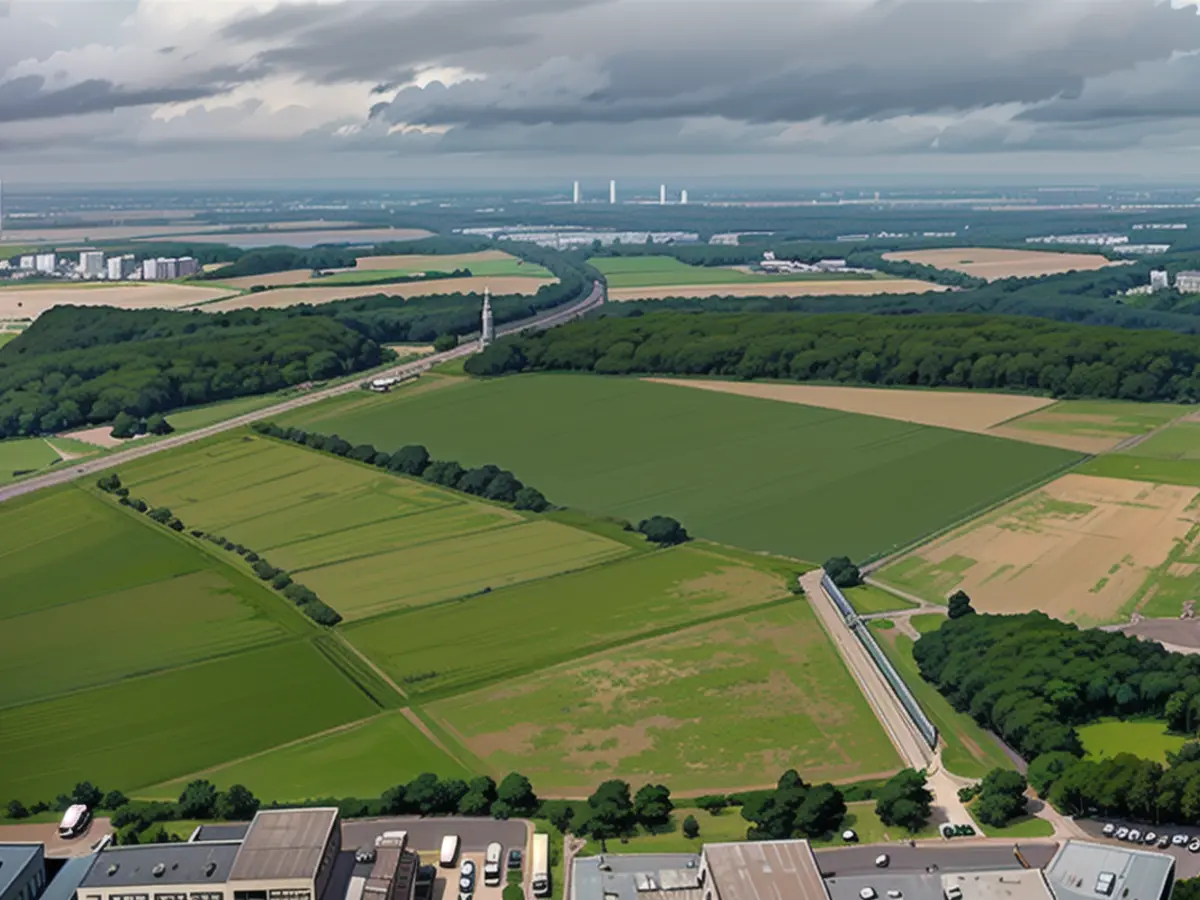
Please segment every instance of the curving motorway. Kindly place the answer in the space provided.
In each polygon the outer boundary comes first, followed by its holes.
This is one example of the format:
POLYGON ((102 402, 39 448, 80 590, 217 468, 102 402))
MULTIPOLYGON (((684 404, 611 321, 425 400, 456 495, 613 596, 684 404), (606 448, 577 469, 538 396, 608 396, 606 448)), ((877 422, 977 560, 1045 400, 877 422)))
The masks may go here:
MULTIPOLYGON (((178 435, 119 451, 91 461, 63 466, 57 470, 0 488, 0 502, 112 468, 149 455, 196 441, 332 397, 360 390, 361 379, 296 396, 278 404, 178 435)), ((592 289, 586 298, 538 317, 517 322, 497 329, 497 335, 501 336, 531 329, 542 330, 558 326, 579 317, 601 305, 606 297, 603 283, 594 281, 592 289)), ((363 377, 378 378, 418 374, 442 363, 473 354, 477 349, 477 343, 473 341, 444 352, 363 377)))

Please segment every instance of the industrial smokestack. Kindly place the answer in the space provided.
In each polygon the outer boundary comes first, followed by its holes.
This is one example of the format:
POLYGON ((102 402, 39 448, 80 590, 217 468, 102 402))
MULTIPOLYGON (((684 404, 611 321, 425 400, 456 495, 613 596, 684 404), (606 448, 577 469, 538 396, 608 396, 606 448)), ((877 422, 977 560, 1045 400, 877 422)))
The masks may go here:
POLYGON ((680 201, 681 205, 686 205, 688 202, 688 193, 685 188, 681 193, 680 201))
POLYGON ((660 187, 659 204, 664 206, 666 203, 666 187, 663 183, 660 187))
POLYGON ((578 204, 580 203, 580 186, 578 181, 575 181, 573 185, 573 203, 578 204))
POLYGON ((609 199, 610 205, 616 203, 616 180, 610 180, 609 199))

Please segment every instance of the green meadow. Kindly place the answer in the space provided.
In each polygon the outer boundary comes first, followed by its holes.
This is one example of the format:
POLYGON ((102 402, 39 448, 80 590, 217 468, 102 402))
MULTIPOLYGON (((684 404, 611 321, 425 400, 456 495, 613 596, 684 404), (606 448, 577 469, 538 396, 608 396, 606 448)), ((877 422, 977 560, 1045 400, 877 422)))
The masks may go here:
POLYGON ((740 284, 770 282, 791 282, 807 280, 853 279, 868 279, 872 276, 855 274, 841 275, 826 273, 756 274, 733 268, 689 265, 670 256, 637 256, 633 257, 593 257, 588 262, 605 275, 609 288, 649 287, 699 284, 740 284))
MULTIPOLYGON (((424 772, 433 772, 443 777, 469 778, 471 773, 439 749, 399 711, 392 711, 327 734, 296 742, 203 773, 221 790, 235 784, 247 785, 261 799, 290 802, 312 798, 317 787, 323 796, 370 798, 378 796, 389 787, 409 781, 424 772)), ((192 776, 188 775, 173 781, 136 791, 139 797, 168 799, 177 798, 192 776)))
POLYGON ((1087 758, 1097 760, 1127 753, 1166 764, 1166 754, 1177 752, 1188 740, 1187 736, 1168 733, 1165 722, 1156 720, 1125 721, 1113 719, 1105 719, 1077 728, 1087 758))
POLYGON ((0 484, 7 483, 23 474, 45 468, 57 462, 60 458, 53 448, 42 438, 15 438, 0 441, 0 484))
POLYGON ((85 778, 107 789, 127 790, 177 777, 375 714, 378 708, 307 642, 293 641, 146 677, 131 679, 37 703, 0 710, 0 763, 6 795, 27 800, 50 799, 85 778))
POLYGON ((749 566, 713 551, 687 546, 640 555, 583 571, 542 580, 475 597, 381 617, 346 627, 347 639, 374 660, 413 697, 428 698, 462 692, 625 643, 633 639, 666 632, 702 619, 726 616, 744 608, 765 604, 789 596, 783 576, 749 566))
POLYGON ((466 380, 426 392, 333 400, 281 416, 279 421, 391 449, 406 443, 424 443, 435 457, 455 459, 468 466, 491 461, 512 470, 556 503, 636 521, 650 514, 676 516, 694 534, 737 546, 812 560, 846 554, 859 561, 895 550, 1010 496, 1082 458, 1070 451, 853 414, 629 379, 578 375, 523 375, 486 381, 466 380))
POLYGON ((886 775, 899 767, 898 756, 804 599, 797 599, 770 608, 679 631, 671 635, 639 642, 431 705, 427 710, 497 773, 519 768, 546 791, 578 793, 617 773, 635 783, 664 781, 675 791, 724 791, 747 785, 771 783, 783 769, 795 768, 812 781, 849 781, 886 775))
POLYGON ((855 611, 860 615, 866 615, 891 612, 897 612, 915 608, 917 604, 881 588, 873 585, 864 584, 844 590, 844 594, 855 611))
POLYGON ((542 266, 513 258, 505 259, 473 259, 468 255, 427 256, 422 263, 387 269, 368 269, 337 272, 305 283, 306 285, 317 286, 361 284, 400 278, 423 272, 438 272, 448 274, 456 269, 466 268, 476 277, 517 276, 550 280, 554 278, 553 274, 542 266))
POLYGON ((1080 473, 1189 486, 1200 486, 1200 422, 1183 420, 1175 423, 1121 453, 1097 457, 1080 468, 1080 473))
POLYGON ((1064 400, 1004 423, 1002 427, 1077 437, 1121 439, 1143 435, 1185 414, 1188 407, 1172 404, 1161 404, 1114 400, 1064 400))

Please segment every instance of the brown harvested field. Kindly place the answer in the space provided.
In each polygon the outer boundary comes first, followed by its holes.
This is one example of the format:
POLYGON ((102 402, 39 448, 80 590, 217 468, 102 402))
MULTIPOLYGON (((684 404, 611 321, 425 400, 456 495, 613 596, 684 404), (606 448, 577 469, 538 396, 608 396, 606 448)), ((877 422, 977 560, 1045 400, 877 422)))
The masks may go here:
POLYGON ((248 290, 252 287, 258 285, 266 287, 283 287, 295 285, 312 280, 312 269, 305 268, 248 276, 221 279, 219 283, 240 290, 248 290))
POLYGON ((320 304, 351 298, 381 294, 402 297, 430 296, 457 293, 482 292, 486 286, 494 295, 517 294, 531 295, 550 282, 543 279, 520 276, 495 276, 443 279, 397 284, 308 288, 288 287, 235 297, 201 307, 204 311, 217 312, 243 308, 281 308, 305 303, 320 304))
POLYGON ((230 291, 225 288, 192 286, 169 283, 127 284, 104 286, 90 284, 67 287, 54 286, 0 289, 0 319, 23 318, 35 318, 51 308, 65 305, 88 306, 111 306, 130 309, 157 308, 177 308, 229 296, 230 291))
POLYGON ((884 260, 911 262, 959 272, 990 281, 1011 277, 1031 278, 1074 271, 1090 271, 1117 264, 1098 254, 986 248, 946 248, 938 249, 884 253, 884 260))
POLYGON ((459 268, 469 268, 472 263, 512 260, 516 258, 500 250, 487 250, 473 253, 438 255, 412 255, 369 256, 358 258, 355 270, 412 270, 421 271, 427 268, 433 268, 439 271, 452 271, 459 268))
POLYGON ((607 298, 612 301, 648 300, 671 298, 705 298, 715 296, 744 297, 771 296, 827 296, 832 295, 863 296, 883 294, 907 294, 946 291, 947 287, 914 279, 848 279, 810 280, 790 282, 773 281, 756 284, 749 283, 729 284, 662 286, 611 288, 607 298))
POLYGON ((321 230, 295 230, 290 223, 279 223, 271 228, 270 233, 229 230, 214 234, 212 230, 197 229, 175 237, 179 241, 225 243, 248 248, 277 245, 307 247, 323 244, 384 242, 412 240, 432 236, 431 232, 421 229, 399 228, 358 228, 338 229, 329 227, 337 223, 323 223, 321 230))
POLYGON ((82 834, 70 840, 63 840, 58 837, 56 822, 46 823, 0 825, 0 843, 41 843, 45 845, 45 855, 58 858, 85 856, 89 854, 91 845, 104 835, 112 831, 110 818, 105 817, 96 817, 82 834))
POLYGON ((875 574, 879 580, 932 600, 960 588, 969 594, 977 611, 995 613, 1021 613, 1036 610, 1083 625, 1095 625, 1126 617, 1124 608, 1200 519, 1200 511, 1191 507, 1198 494, 1197 488, 1069 474, 913 552, 875 574))
POLYGON ((996 424, 1041 408, 1054 402, 1051 398, 960 391, 931 391, 790 384, 659 378, 645 380, 719 392, 819 407, 977 433, 987 432, 996 424))

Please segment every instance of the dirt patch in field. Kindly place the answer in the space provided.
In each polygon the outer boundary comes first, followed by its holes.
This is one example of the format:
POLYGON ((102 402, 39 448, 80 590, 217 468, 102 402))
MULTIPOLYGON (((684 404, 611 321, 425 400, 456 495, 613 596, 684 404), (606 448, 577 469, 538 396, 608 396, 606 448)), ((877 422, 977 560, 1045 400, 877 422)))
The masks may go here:
POLYGON ((831 409, 977 433, 982 433, 999 423, 1044 407, 1055 401, 1045 398, 976 392, 924 391, 828 386, 650 378, 649 381, 831 409))
POLYGON ((913 279, 832 279, 788 282, 773 281, 758 283, 634 287, 609 289, 608 299, 612 301, 649 300, 678 297, 685 298, 705 298, 714 296, 749 297, 827 296, 832 295, 861 296, 885 294, 910 294, 949 290, 944 286, 913 279))
POLYGON ((159 308, 177 308, 230 295, 230 290, 223 288, 213 288, 165 283, 150 283, 107 286, 96 286, 5 288, 0 291, 0 319, 13 318, 35 318, 53 307, 66 305, 87 306, 109 306, 130 309, 159 308))
POLYGON ((1098 254, 1066 253, 1043 251, 986 248, 947 248, 884 253, 884 260, 916 263, 959 272, 990 281, 1011 277, 1038 277, 1075 271, 1090 271, 1113 265, 1112 261, 1098 254))
POLYGON ((132 440, 137 440, 142 436, 126 439, 111 437, 112 425, 106 425, 72 432, 68 432, 57 435, 60 437, 73 439, 99 447, 107 449, 122 446, 132 440))
POLYGON ((274 287, 289 286, 298 284, 312 280, 312 269, 307 268, 268 273, 257 275, 222 279, 219 283, 241 290, 248 290, 255 286, 274 287))
POLYGON ((906 568, 923 562, 932 569, 949 560, 957 577, 951 588, 966 590, 979 612, 1021 613, 1038 609, 1063 620, 1092 624, 1113 620, 1146 580, 1150 570, 1163 564, 1177 541, 1183 540, 1197 520, 1197 511, 1187 509, 1198 493, 1196 488, 1070 474, 917 551, 896 566, 905 566, 908 580, 915 576, 906 568))
POLYGON ((200 307, 203 311, 216 312, 242 308, 280 308, 303 304, 322 304, 345 299, 382 294, 404 298, 462 293, 482 293, 485 287, 490 289, 493 296, 509 294, 533 295, 539 288, 555 282, 550 280, 520 276, 494 276, 487 277, 453 278, 408 283, 362 286, 350 285, 309 288, 287 287, 239 296, 200 307))

